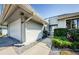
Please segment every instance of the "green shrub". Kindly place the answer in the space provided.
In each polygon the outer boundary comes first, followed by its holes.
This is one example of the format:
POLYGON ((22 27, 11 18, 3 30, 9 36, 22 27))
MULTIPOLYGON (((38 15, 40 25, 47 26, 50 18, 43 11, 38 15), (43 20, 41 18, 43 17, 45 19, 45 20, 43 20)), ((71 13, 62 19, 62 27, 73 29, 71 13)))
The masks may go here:
POLYGON ((62 41, 58 39, 53 39, 52 42, 54 46, 59 47, 62 45, 62 41))
POLYGON ((76 38, 78 42, 79 40, 79 29, 72 29, 67 32, 71 33, 71 35, 75 37, 75 40, 76 38))
POLYGON ((67 36, 67 32, 69 32, 78 42, 79 40, 79 29, 70 29, 70 30, 66 28, 56 28, 58 29, 54 29, 54 36, 64 37, 62 36, 66 37, 67 36))
POLYGON ((73 48, 71 49, 79 49, 79 42, 73 42, 71 47, 73 48))
MULTIPOLYGON (((61 37, 54 37, 52 40, 53 46, 60 48, 70 48, 75 49, 79 49, 79 42, 71 42, 66 39, 67 40, 62 40, 61 37)), ((62 36, 62 38, 63 38, 63 37, 62 36)))
POLYGON ((70 47, 72 44, 72 42, 70 42, 66 39, 67 40, 62 40, 62 38, 65 39, 62 37, 54 37, 54 39, 52 39, 52 42, 54 46, 59 47, 70 47))
POLYGON ((54 30, 54 38, 52 40, 53 45, 57 47, 72 47, 70 48, 74 49, 78 48, 79 50, 79 29, 69 29, 71 30, 64 28, 58 28, 54 30), (66 36, 67 36, 67 32, 69 32, 74 38, 75 36, 75 40, 72 42, 69 41, 66 36), (77 41, 76 42, 76 40, 77 40, 77 41))
POLYGON ((63 40, 67 40, 68 39, 64 36, 54 36, 55 39, 63 40))
POLYGON ((72 42, 66 41, 62 41, 63 45, 63 47, 71 47, 72 46, 72 42))
POLYGON ((54 36, 66 36, 66 35, 68 31, 68 29, 66 28, 56 28, 58 29, 54 29, 54 36))

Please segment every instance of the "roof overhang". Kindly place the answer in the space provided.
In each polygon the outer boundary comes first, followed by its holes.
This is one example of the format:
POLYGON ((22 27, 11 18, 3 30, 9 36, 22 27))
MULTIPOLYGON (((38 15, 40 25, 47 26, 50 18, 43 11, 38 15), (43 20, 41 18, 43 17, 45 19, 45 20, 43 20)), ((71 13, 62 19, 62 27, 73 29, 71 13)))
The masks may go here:
POLYGON ((79 18, 79 12, 74 12, 76 13, 70 13, 57 16, 58 18, 58 20, 65 20, 72 19, 79 18))
POLYGON ((8 17, 9 19, 9 15, 10 17, 16 10, 20 8, 21 9, 25 12, 23 13, 27 13, 29 14, 27 15, 26 16, 30 17, 28 16, 29 15, 33 16, 33 18, 32 19, 37 22, 44 24, 49 24, 47 22, 43 20, 40 16, 36 15, 38 14, 32 10, 31 6, 27 4, 28 5, 22 4, 6 4, 8 5, 4 5, 4 10, 2 15, 2 19, 0 20, 0 24, 3 24, 5 20, 6 22, 8 17))

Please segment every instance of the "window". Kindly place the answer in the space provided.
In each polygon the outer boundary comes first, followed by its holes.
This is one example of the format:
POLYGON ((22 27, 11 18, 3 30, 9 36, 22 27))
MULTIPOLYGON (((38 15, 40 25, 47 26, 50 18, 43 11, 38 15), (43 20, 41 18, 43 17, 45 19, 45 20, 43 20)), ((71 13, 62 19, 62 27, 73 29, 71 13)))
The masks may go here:
POLYGON ((71 20, 66 20, 66 25, 68 29, 71 29, 71 20))
POLYGON ((68 29, 79 29, 79 19, 75 19, 71 20, 66 20, 66 25, 68 29))
POLYGON ((77 29, 77 20, 72 20, 72 27, 73 29, 77 29))
POLYGON ((79 30, 79 20, 77 20, 77 27, 79 30))

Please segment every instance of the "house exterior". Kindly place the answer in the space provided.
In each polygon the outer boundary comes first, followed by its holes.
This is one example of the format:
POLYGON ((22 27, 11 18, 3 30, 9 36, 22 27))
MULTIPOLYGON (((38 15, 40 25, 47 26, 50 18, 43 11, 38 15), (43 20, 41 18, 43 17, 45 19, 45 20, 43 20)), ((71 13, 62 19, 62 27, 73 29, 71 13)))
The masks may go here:
POLYGON ((49 31, 52 36, 53 33, 55 28, 62 28, 75 29, 79 29, 79 12, 74 12, 76 13, 70 13, 56 16, 47 18, 44 20, 47 20, 49 23, 49 31))
POLYGON ((38 40, 39 39, 41 39, 43 35, 43 32, 42 32, 44 28, 47 23, 47 22, 42 19, 32 8, 31 6, 27 4, 28 5, 22 4, 12 4, 14 5, 10 4, 7 4, 3 6, 3 13, 2 13, 0 21, 0 25, 5 26, 6 26, 8 31, 6 32, 8 32, 8 36, 12 37, 18 40, 22 43, 26 45, 27 45, 38 40))

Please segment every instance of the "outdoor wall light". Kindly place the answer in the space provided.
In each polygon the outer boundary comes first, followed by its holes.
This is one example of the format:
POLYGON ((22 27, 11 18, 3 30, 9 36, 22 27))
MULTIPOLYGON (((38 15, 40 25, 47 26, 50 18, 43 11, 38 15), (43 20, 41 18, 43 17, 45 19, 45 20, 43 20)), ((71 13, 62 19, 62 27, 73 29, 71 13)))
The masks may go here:
POLYGON ((23 11, 22 13, 21 11, 20 15, 24 15, 23 11))

